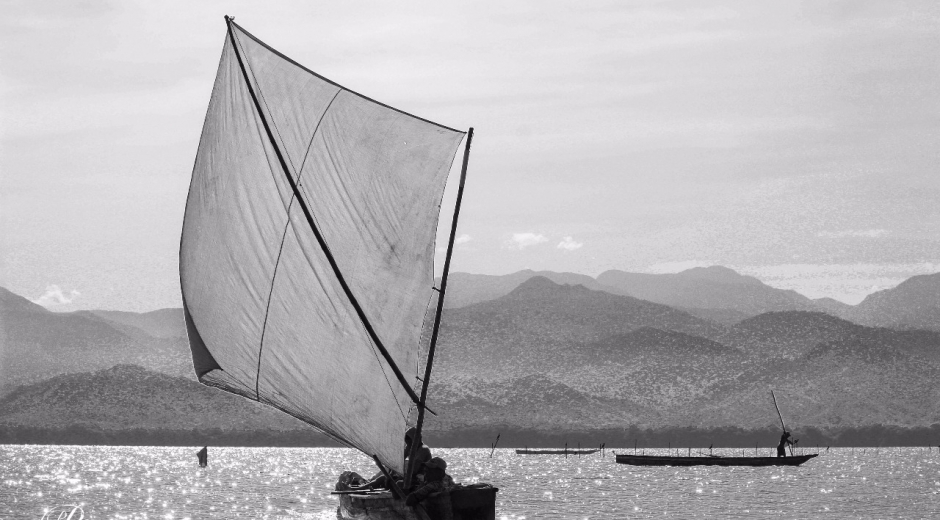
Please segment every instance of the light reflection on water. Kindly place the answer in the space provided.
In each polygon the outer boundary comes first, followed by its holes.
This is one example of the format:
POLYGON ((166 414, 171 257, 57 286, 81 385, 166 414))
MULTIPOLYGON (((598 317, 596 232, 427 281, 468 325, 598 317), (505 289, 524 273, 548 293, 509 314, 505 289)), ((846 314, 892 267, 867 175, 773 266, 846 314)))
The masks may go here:
MULTIPOLYGON (((499 487, 497 516, 508 520, 578 518, 601 519, 664 517, 681 518, 706 517, 774 518, 841 517, 926 518, 940 515, 940 452, 935 448, 833 449, 797 468, 643 468, 616 464, 611 453, 607 457, 517 456, 512 449, 498 449, 491 459, 489 449, 437 449, 434 453, 444 457, 455 480, 465 483, 489 482, 499 487)), ((0 518, 39 519, 54 507, 80 505, 86 519, 285 518, 334 519, 338 499, 329 494, 338 474, 347 468, 368 476, 376 472, 369 459, 351 450, 331 448, 292 449, 280 448, 209 448, 209 468, 198 468, 195 453, 198 448, 75 446, 1 446, 0 451, 0 518)), ((715 450, 715 454, 740 454, 740 450, 715 450)), ((668 450, 646 450, 646 454, 666 454, 668 450)))

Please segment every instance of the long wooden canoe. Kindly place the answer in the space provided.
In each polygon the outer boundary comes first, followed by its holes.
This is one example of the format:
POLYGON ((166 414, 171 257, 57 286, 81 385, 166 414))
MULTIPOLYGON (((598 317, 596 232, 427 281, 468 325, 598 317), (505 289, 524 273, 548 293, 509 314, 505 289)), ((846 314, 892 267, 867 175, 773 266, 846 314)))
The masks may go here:
POLYGON ((586 455, 595 453, 601 450, 597 449, 544 449, 540 450, 532 449, 516 449, 516 454, 523 455, 543 455, 547 454, 558 455, 586 455))
POLYGON ((765 457, 701 456, 672 456, 616 454, 616 463, 640 466, 751 466, 755 467, 762 466, 798 466, 818 455, 815 454, 781 457, 765 457))

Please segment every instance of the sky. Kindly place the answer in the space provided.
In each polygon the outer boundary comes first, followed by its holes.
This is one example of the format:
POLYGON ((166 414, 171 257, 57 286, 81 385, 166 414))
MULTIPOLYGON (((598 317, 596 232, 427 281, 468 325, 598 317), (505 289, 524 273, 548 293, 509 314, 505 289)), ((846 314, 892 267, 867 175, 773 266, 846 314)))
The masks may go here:
MULTIPOLYGON (((0 70, 0 285, 54 310, 99 309, 142 311, 179 306, 178 253, 184 206, 199 137, 225 35, 225 13, 268 44, 320 74, 369 97, 451 127, 476 129, 452 271, 502 275, 524 269, 566 271, 595 276, 606 270, 661 273, 718 264, 813 298, 830 297, 854 304, 913 275, 940 272, 940 6, 934 1, 769 2, 650 1, 578 2, 158 2, 94 1, 2 2, 0 70)), ((445 198, 444 222, 448 223, 452 184, 445 198)), ((447 225, 439 229, 439 245, 445 244, 447 225)))

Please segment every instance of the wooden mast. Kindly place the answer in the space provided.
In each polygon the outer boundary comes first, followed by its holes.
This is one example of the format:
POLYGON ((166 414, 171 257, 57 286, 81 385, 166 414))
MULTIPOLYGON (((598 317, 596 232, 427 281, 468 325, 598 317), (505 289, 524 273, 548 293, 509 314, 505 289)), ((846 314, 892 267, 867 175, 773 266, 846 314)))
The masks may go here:
POLYGON ((429 347, 427 360, 418 407, 418 415, 416 425, 416 432, 411 444, 409 456, 409 463, 406 469, 405 488, 410 488, 414 470, 414 459, 418 449, 422 444, 421 436, 428 389, 431 376, 432 367, 442 314, 451 259, 453 251, 460 208, 464 191, 465 181, 468 165, 470 148, 473 135, 473 127, 468 130, 466 139, 461 172, 451 230, 446 254, 438 297, 437 307, 429 347))

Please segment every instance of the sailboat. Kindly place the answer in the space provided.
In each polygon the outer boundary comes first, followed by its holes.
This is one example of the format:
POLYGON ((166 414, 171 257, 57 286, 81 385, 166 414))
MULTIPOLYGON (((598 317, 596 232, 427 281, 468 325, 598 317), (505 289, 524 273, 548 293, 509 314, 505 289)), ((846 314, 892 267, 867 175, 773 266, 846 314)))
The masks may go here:
MULTIPOLYGON (((404 468, 403 433, 414 424, 419 445, 473 130, 463 132, 390 107, 320 76, 262 42, 226 16, 227 32, 197 152, 184 217, 180 248, 180 278, 185 320, 196 375, 201 383, 265 404, 308 423, 338 441, 373 458, 383 472, 396 472, 410 478, 413 468, 404 468), (462 141, 464 149, 458 193, 440 285, 434 288, 435 238, 445 183, 462 141), (422 345, 422 324, 434 312, 430 341, 422 345)), ((389 492, 340 496, 340 518, 427 518, 427 510, 406 506, 401 488, 389 492)), ((435 516, 446 518, 494 518, 496 487, 478 485, 441 498, 449 505, 435 516)))

